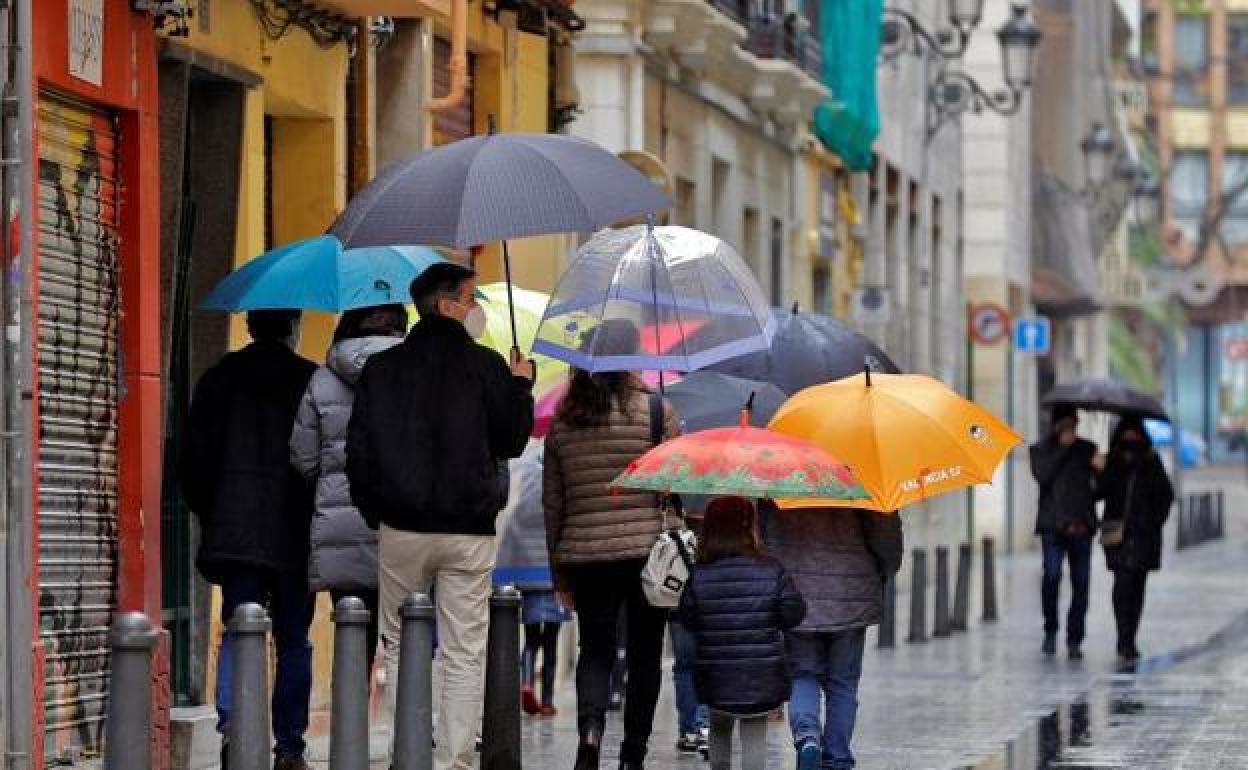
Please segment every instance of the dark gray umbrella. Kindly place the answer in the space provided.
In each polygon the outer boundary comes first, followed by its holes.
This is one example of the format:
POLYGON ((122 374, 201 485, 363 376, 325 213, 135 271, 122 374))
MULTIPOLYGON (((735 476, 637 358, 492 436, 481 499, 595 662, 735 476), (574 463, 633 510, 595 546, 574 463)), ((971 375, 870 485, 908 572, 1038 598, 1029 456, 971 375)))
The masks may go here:
POLYGON ((785 393, 771 383, 751 381, 712 371, 695 371, 676 383, 666 387, 665 394, 681 420, 684 432, 737 425, 742 407, 754 396, 751 424, 763 428, 787 398, 785 393))
POLYGON ((1156 398, 1115 381, 1106 379, 1093 379, 1062 384, 1055 387, 1043 397, 1042 404, 1047 407, 1063 404, 1086 410, 1107 412, 1120 415, 1129 414, 1169 421, 1165 410, 1156 398))
POLYGON ((837 319, 817 314, 800 312, 795 308, 774 310, 778 325, 769 351, 747 355, 714 365, 709 369, 750 380, 770 382, 789 394, 794 394, 808 387, 862 373, 865 368, 884 373, 900 373, 899 367, 869 338, 854 331, 837 319))
POLYGON ((348 248, 400 244, 437 244, 461 248, 503 240, 505 273, 510 294, 511 281, 507 239, 562 232, 590 233, 608 225, 666 209, 672 205, 670 197, 629 164, 593 142, 564 135, 516 133, 492 134, 465 139, 425 152, 390 166, 354 197, 329 230, 348 248))

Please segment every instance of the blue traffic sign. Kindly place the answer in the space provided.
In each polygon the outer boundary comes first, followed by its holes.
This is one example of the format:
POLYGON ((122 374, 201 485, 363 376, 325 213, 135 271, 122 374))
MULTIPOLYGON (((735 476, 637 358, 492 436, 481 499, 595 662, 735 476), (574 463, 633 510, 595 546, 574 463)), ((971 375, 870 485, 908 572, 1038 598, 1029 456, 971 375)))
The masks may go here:
POLYGON ((1051 324, 1048 318, 1042 317, 1022 318, 1016 320, 1014 324, 1014 347, 1019 352, 1028 353, 1039 356, 1047 355, 1051 348, 1051 324))

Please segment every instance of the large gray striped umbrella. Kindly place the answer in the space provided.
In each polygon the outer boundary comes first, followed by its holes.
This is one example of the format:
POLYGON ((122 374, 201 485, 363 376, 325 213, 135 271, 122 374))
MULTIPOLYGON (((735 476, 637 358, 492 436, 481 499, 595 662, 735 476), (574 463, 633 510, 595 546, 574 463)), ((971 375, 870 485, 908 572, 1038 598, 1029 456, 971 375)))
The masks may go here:
POLYGON ((348 248, 401 244, 436 244, 461 248, 502 240, 509 287, 511 283, 506 239, 562 232, 590 233, 608 225, 661 211, 673 205, 670 197, 629 164, 598 145, 580 138, 551 134, 503 133, 469 138, 425 152, 389 167, 353 198, 329 230, 348 248))

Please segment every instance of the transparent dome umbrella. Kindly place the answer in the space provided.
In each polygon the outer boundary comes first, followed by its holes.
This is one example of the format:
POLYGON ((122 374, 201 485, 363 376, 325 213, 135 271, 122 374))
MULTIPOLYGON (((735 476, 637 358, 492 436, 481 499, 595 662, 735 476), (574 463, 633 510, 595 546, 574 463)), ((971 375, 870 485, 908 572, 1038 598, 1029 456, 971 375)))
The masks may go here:
POLYGON ((598 233, 579 250, 557 285, 538 331, 533 350, 589 372, 643 370, 691 372, 732 357, 769 349, 776 322, 760 286, 740 256, 719 238, 685 227, 640 225, 598 233))

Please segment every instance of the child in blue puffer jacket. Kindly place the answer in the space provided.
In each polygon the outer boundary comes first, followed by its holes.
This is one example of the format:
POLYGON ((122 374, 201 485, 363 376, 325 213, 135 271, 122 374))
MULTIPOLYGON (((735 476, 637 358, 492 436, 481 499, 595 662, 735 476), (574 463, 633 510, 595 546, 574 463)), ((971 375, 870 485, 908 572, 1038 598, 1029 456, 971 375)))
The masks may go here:
POLYGON ((799 625, 806 612, 805 602, 781 563, 767 555, 761 543, 755 507, 750 501, 737 497, 718 497, 706 509, 696 567, 683 594, 677 617, 696 639, 695 684, 699 699, 711 709, 710 740, 711 770, 730 769, 733 731, 738 720, 741 724, 742 770, 765 770, 768 715, 788 701, 792 687, 785 651, 784 631, 799 625))

